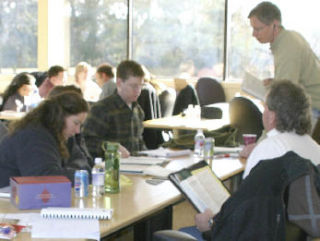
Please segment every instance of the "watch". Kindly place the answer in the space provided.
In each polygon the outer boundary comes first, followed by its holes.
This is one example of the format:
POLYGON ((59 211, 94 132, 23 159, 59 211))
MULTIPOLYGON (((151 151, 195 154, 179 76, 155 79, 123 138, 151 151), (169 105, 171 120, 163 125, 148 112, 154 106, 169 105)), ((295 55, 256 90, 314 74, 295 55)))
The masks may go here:
POLYGON ((215 223, 215 222, 213 218, 210 218, 208 221, 209 227, 212 227, 215 223))

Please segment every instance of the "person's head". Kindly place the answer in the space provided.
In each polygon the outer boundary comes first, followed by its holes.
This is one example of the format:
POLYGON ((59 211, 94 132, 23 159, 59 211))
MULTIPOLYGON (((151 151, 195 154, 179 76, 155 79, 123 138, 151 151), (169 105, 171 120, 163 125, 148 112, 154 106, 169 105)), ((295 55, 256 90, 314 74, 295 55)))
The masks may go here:
POLYGON ((29 96, 31 93, 34 87, 35 83, 35 78, 31 75, 27 73, 23 72, 16 75, 13 79, 10 84, 4 92, 3 97, 3 105, 9 97, 17 93, 21 96, 29 96))
POLYGON ((120 63, 117 68, 117 89, 118 93, 123 100, 129 105, 133 102, 137 101, 138 98, 141 92, 142 87, 144 82, 144 73, 142 68, 141 65, 134 61, 130 60, 125 60, 120 63))
POLYGON ((80 128, 84 121, 87 115, 88 109, 88 105, 81 95, 73 91, 70 91, 52 96, 42 102, 41 102, 39 106, 32 110, 24 117, 20 120, 11 123, 9 127, 10 133, 13 134, 19 130, 22 129, 31 124, 37 125, 39 124, 43 126, 50 131, 50 132, 56 139, 58 143, 60 152, 63 157, 68 157, 68 152, 65 143, 68 138, 76 134, 80 133, 80 128))
POLYGON ((48 96, 49 98, 63 93, 70 92, 75 92, 81 95, 82 97, 83 95, 82 90, 78 87, 74 85, 68 85, 64 86, 56 86, 49 92, 48 96))
POLYGON ((277 6, 270 2, 262 2, 255 7, 255 8, 251 10, 248 16, 251 25, 253 29, 252 35, 261 43, 272 43, 279 32, 281 25, 281 12, 277 6))
POLYGON ((100 87, 102 87, 104 83, 108 82, 110 79, 114 78, 114 76, 113 67, 111 65, 104 63, 106 64, 102 64, 97 68, 95 78, 96 76, 96 81, 100 87))
POLYGON ((52 66, 48 71, 48 77, 50 82, 55 86, 59 85, 63 85, 64 83, 64 73, 65 69, 61 66, 55 65, 57 66, 52 66))
POLYGON ((293 131, 300 135, 310 133, 311 129, 311 114, 310 99, 307 95, 302 87, 290 81, 286 80, 280 81, 274 81, 269 90, 267 94, 265 108, 263 115, 263 123, 266 130, 268 131, 274 128, 281 132, 289 132, 293 131))
POLYGON ((88 63, 84 62, 79 62, 81 63, 78 63, 75 69, 75 82, 80 85, 86 82, 87 81, 90 69, 90 65, 88 63))

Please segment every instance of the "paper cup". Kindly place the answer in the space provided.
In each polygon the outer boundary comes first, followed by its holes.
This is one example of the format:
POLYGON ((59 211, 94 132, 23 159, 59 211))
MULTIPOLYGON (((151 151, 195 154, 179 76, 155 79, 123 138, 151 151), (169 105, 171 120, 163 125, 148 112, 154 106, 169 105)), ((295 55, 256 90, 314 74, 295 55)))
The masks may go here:
POLYGON ((248 145, 256 142, 257 135, 255 134, 243 134, 243 139, 244 145, 248 145))

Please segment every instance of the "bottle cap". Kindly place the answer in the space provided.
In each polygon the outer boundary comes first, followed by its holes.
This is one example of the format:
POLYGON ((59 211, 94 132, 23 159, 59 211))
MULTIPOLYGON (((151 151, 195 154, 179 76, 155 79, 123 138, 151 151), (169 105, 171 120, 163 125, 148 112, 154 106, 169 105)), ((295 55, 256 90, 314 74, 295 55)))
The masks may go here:
POLYGON ((104 160, 100 157, 96 157, 94 160, 95 164, 103 163, 101 162, 104 160))

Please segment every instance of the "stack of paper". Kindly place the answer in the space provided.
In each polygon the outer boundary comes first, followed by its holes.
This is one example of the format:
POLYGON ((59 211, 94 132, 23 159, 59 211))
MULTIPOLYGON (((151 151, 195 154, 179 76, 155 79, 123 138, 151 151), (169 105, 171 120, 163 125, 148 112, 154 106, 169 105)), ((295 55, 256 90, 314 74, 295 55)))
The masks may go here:
POLYGON ((192 152, 192 151, 188 149, 180 150, 174 150, 166 148, 157 148, 159 149, 152 150, 148 150, 139 152, 139 153, 154 157, 166 157, 164 158, 174 157, 190 155, 192 152))

